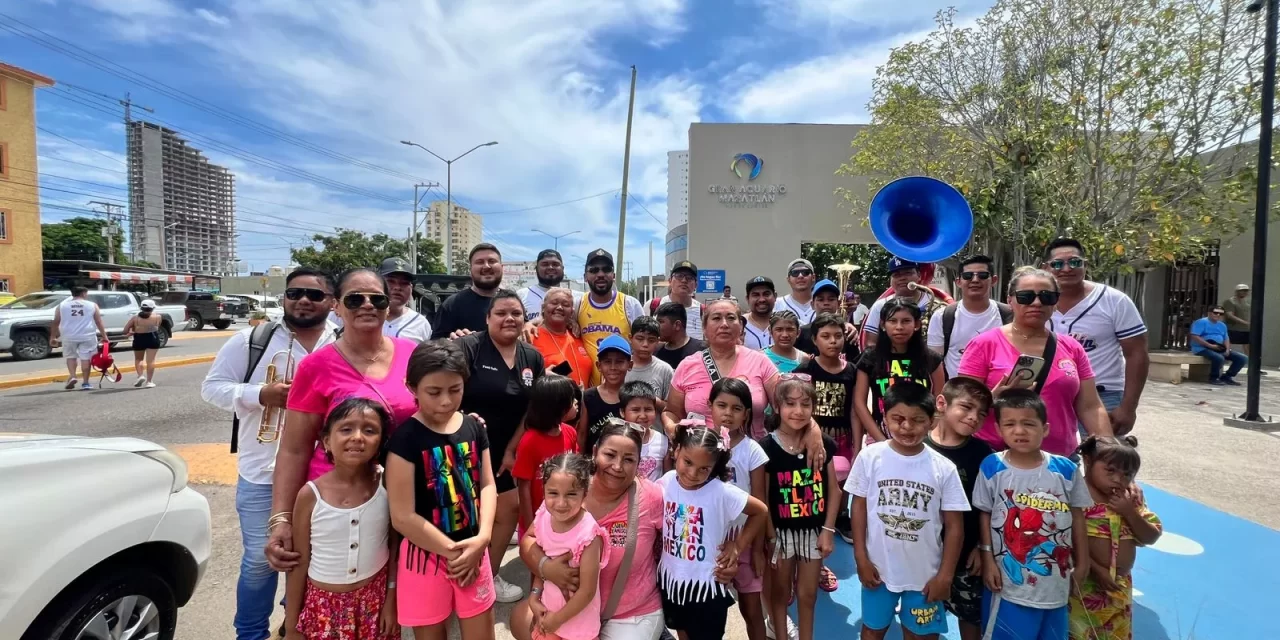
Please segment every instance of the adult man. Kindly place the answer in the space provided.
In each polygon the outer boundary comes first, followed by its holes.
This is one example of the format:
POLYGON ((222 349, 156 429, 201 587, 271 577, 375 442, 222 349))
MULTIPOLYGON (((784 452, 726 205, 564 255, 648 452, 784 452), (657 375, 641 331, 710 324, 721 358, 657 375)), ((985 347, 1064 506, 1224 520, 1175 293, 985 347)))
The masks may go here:
MULTIPOLYGON (((935 310, 947 304, 932 293, 931 289, 912 286, 921 284, 920 265, 894 256, 889 260, 888 267, 891 285, 895 297, 902 297, 916 302, 921 310, 926 326, 935 310)), ((867 349, 873 348, 879 332, 880 315, 886 298, 880 298, 873 303, 864 321, 863 332, 867 349)), ((927 332, 928 326, 921 328, 927 332)))
POLYGON ((469 255, 471 286, 450 296, 442 303, 436 324, 431 334, 431 339, 455 338, 484 330, 487 325, 486 318, 490 301, 500 286, 503 274, 500 251, 491 243, 481 243, 474 246, 469 255))
POLYGON ((774 284, 770 278, 763 276, 757 276, 748 281, 745 288, 749 312, 744 327, 744 345, 752 349, 763 350, 773 345, 769 324, 776 302, 776 292, 774 284))
MULTIPOLYGON (((220 349, 202 385, 201 396, 208 403, 235 414, 239 425, 234 434, 239 446, 236 503, 242 537, 242 555, 236 591, 236 609, 234 620, 237 640, 262 640, 270 636, 270 619, 276 600, 278 574, 269 567, 264 552, 268 535, 267 523, 271 514, 272 478, 276 448, 275 442, 259 443, 258 434, 264 409, 268 408, 283 415, 290 385, 282 383, 265 384, 265 372, 273 355, 288 348, 291 331, 294 337, 292 356, 297 362, 333 340, 333 331, 325 320, 334 303, 332 282, 324 273, 302 267, 287 275, 282 326, 272 323, 239 331, 220 349), (251 367, 251 348, 257 360, 251 367), (261 345, 262 349, 252 349, 251 344, 261 345)), ((283 366, 283 357, 277 360, 277 366, 283 366)))
POLYGON ((725 285, 722 297, 726 299, 733 299, 732 291, 730 285, 725 285))
POLYGON ((669 275, 669 294, 660 299, 654 309, 667 302, 679 302, 686 310, 687 322, 686 331, 690 337, 697 339, 703 339, 701 315, 702 304, 693 295, 696 287, 697 275, 697 268, 692 262, 685 260, 674 264, 669 275))
POLYGON ((849 302, 849 308, 848 321, 856 327, 861 328, 869 312, 868 307, 861 303, 860 294, 853 292, 846 292, 846 298, 849 302))
MULTIPOLYGON (((839 315, 840 311, 840 291, 836 283, 827 278, 814 284, 812 306, 815 316, 820 313, 833 313, 839 315)), ((818 352, 811 323, 807 323, 801 327, 795 343, 795 348, 806 353, 816 356, 818 352)), ((847 361, 857 364, 859 353, 856 341, 856 334, 847 322, 845 328, 845 344, 843 354, 847 361)))
POLYGON ((1082 245, 1074 239, 1060 238, 1050 243, 1045 253, 1045 265, 1055 276, 1059 284, 1060 297, 1051 321, 1053 332, 1072 335, 1084 348, 1094 373, 1099 395, 1107 409, 1115 435, 1123 435, 1132 428, 1136 414, 1136 409, 1148 375, 1149 361, 1146 338, 1147 328, 1134 303, 1127 295, 1113 288, 1086 280, 1086 265, 1082 245))
MULTIPOLYGON (((585 279, 591 291, 577 306, 576 317, 581 336, 592 362, 597 361, 598 343, 607 335, 619 335, 629 340, 631 323, 637 318, 644 315, 643 305, 635 298, 614 289, 615 271, 613 256, 601 247, 588 254, 585 270, 585 279)), ((599 384, 600 376, 598 370, 593 376, 593 385, 599 384)))
POLYGON ((86 390, 93 388, 90 380, 91 359, 98 349, 99 340, 107 340, 107 333, 98 305, 88 299, 88 288, 78 286, 71 289, 71 297, 59 304, 55 310, 55 315, 50 331, 50 344, 55 347, 61 340, 69 376, 64 388, 68 390, 74 389, 77 381, 76 372, 78 359, 83 379, 81 389, 86 390))
POLYGON ((684 328, 686 319, 686 309, 678 303, 670 302, 661 304, 654 315, 659 323, 660 337, 665 345, 655 353, 655 357, 667 363, 674 370, 687 356, 707 348, 707 344, 704 340, 690 338, 684 328))
MULTIPOLYGON (((525 318, 527 323, 536 321, 541 317, 543 301, 548 291, 553 288, 561 287, 564 279, 564 269, 562 255, 555 249, 546 249, 537 254, 535 272, 539 284, 533 286, 520 288, 517 292, 525 308, 525 318)), ((581 302, 583 295, 581 291, 571 291, 575 306, 581 302)))
POLYGON ((390 257, 381 263, 379 272, 387 281, 390 304, 386 321, 383 326, 383 332, 385 336, 412 339, 421 343, 431 339, 432 329, 429 320, 411 307, 413 297, 414 275, 407 260, 399 257, 390 257))
POLYGON ((1240 384, 1234 378, 1247 362, 1246 356, 1233 350, 1228 327, 1222 320, 1226 310, 1221 306, 1214 306, 1208 313, 1207 317, 1201 318, 1192 323, 1188 337, 1191 344, 1191 352, 1209 359, 1211 367, 1209 383, 1213 385, 1229 385, 1236 386, 1240 384), (1224 376, 1222 373, 1222 366, 1227 359, 1232 364, 1224 376))
POLYGON ((803 258, 790 261, 787 271, 787 280, 792 292, 776 300, 774 311, 790 310, 798 316, 802 325, 810 324, 815 314, 811 306, 812 296, 812 288, 816 279, 814 269, 811 262, 803 258))
POLYGON ((1236 284, 1234 296, 1221 303, 1225 313, 1225 321, 1231 343, 1242 353, 1247 356, 1249 352, 1251 305, 1250 289, 1249 284, 1236 284))
POLYGON ((994 270, 992 258, 982 255, 974 255, 964 259, 960 264, 961 272, 955 282, 956 288, 961 294, 961 300, 935 311, 928 325, 927 336, 927 346, 944 358, 944 376, 949 378, 959 370, 959 363, 966 347, 973 338, 989 329, 1005 325, 1012 317, 1012 309, 1007 305, 991 299, 990 294, 998 278, 994 270))

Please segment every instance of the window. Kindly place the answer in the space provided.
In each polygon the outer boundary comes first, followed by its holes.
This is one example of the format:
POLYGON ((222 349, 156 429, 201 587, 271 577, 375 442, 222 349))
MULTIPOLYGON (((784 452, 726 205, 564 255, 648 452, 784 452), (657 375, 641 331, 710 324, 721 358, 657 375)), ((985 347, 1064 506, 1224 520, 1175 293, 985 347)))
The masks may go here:
POLYGON ((11 216, 9 209, 0 209, 0 244, 5 244, 12 243, 12 231, 10 227, 11 216))
POLYGON ((669 255, 674 252, 687 249, 687 233, 686 235, 682 235, 672 239, 666 245, 666 253, 669 255))
POLYGON ((8 144, 0 141, 0 178, 8 179, 10 173, 8 148, 8 144))
POLYGON ((0 275, 0 292, 11 293, 14 289, 13 280, 13 276, 7 275, 0 275))
POLYGON ((98 302, 102 309, 114 309, 123 308, 129 306, 132 300, 132 296, 127 293, 108 293, 100 296, 98 302))

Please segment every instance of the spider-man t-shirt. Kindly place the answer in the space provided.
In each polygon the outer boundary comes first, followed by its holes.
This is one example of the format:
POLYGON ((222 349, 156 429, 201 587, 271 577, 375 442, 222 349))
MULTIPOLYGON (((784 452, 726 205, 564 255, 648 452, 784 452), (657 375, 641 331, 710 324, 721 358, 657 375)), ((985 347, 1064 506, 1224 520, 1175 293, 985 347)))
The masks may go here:
POLYGON ((1093 502, 1079 468, 1067 458, 1042 452, 1044 463, 1033 469, 1016 468, 1006 463, 1007 451, 989 455, 982 464, 972 495, 974 508, 990 513, 992 551, 1003 578, 1002 599, 1031 608, 1050 609, 1067 606, 1073 561, 1071 508, 1089 508, 1093 502))

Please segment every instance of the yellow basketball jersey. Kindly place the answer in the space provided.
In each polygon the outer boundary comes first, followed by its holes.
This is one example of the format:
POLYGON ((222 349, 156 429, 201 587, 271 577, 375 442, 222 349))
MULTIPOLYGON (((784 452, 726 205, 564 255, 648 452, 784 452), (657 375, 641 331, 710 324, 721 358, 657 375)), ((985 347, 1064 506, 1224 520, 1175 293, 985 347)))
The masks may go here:
MULTIPOLYGON (((578 310, 577 319, 583 341, 592 362, 596 363, 597 359, 599 342, 609 335, 619 335, 629 340, 630 334, 630 324, 624 306, 625 296, 615 290, 613 301, 604 307, 597 307, 589 295, 584 296, 578 310)), ((601 378, 598 369, 592 373, 592 386, 600 384, 601 378)))

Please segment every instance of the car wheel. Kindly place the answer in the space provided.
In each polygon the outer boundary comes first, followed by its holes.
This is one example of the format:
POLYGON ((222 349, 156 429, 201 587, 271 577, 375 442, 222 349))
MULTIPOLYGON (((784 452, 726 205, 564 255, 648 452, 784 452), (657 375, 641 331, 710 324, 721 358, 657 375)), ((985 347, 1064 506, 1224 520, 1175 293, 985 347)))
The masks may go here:
POLYGON ((204 322, 202 317, 197 313, 192 313, 188 321, 189 326, 191 331, 201 331, 204 327, 204 322))
POLYGON ((170 337, 170 329, 162 327, 157 330, 157 337, 160 349, 166 347, 170 337))
POLYGON ((47 637, 59 640, 95 640, 102 639, 137 640, 172 640, 176 630, 177 608, 172 591, 164 581, 155 575, 144 571, 136 571, 108 575, 90 583, 58 614, 51 632, 47 637))
POLYGON ((46 358, 51 354, 52 349, 47 335, 39 331, 20 331, 14 338, 14 345, 12 351, 15 359, 25 361, 38 360, 46 358))
POLYGON ((231 326, 232 322, 231 320, 218 320, 211 323, 217 330, 226 330, 231 326))

